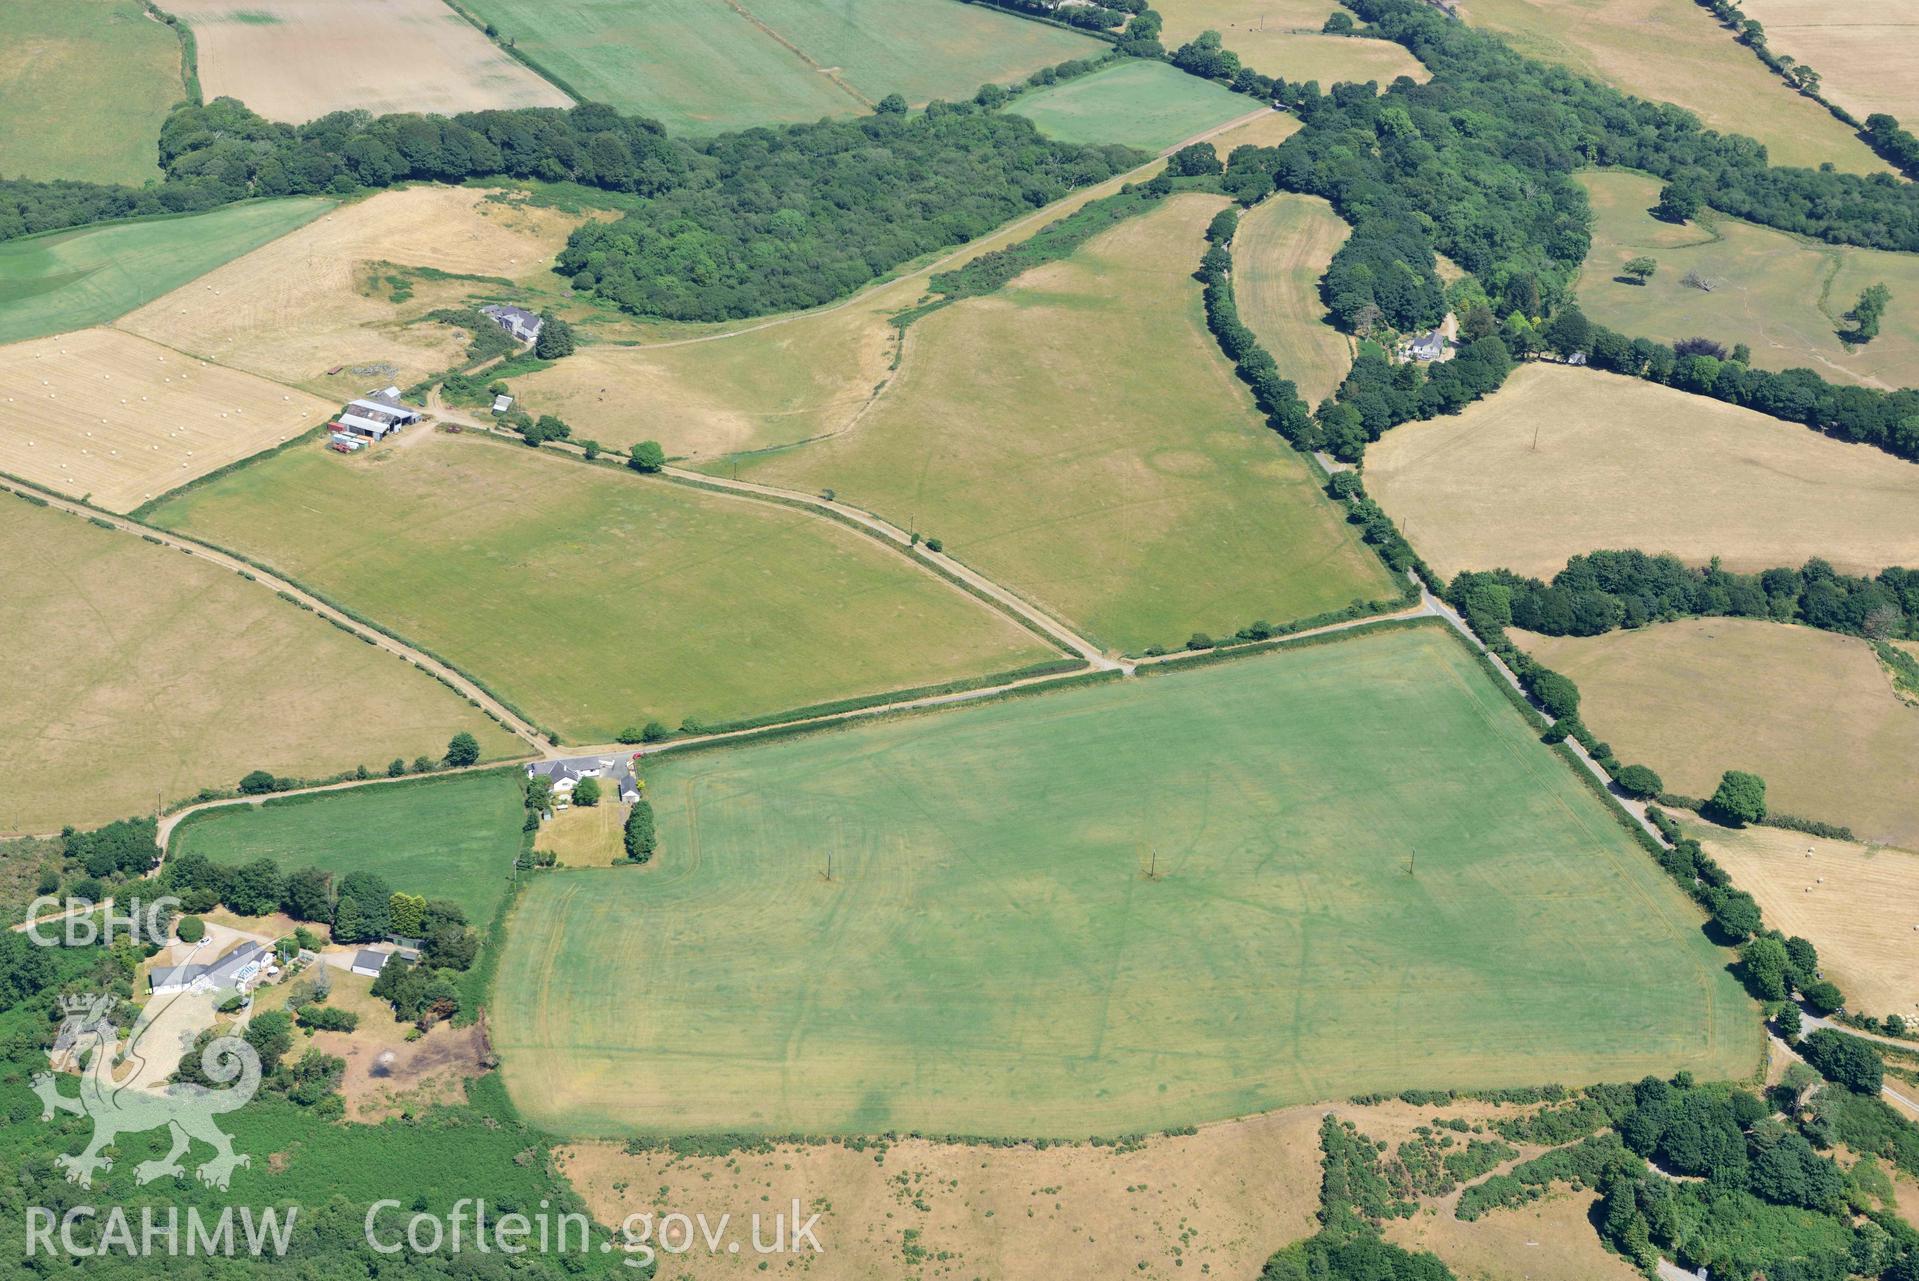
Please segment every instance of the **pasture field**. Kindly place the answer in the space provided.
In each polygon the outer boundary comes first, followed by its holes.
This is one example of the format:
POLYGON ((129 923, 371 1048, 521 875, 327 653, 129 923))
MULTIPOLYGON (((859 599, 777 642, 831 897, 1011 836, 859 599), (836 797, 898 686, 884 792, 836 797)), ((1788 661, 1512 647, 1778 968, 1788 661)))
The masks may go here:
POLYGON ((0 503, 0 548, 9 567, 0 620, 12 653, 0 676, 0 767, 10 781, 0 801, 0 831, 42 831, 145 813, 209 786, 231 786, 255 767, 285 775, 320 776, 424 753, 437 756, 458 730, 474 732, 488 756, 512 753, 517 741, 432 679, 227 571, 69 516, 10 499, 0 503))
POLYGON ((338 209, 292 234, 226 264, 123 318, 118 327, 221 363, 344 400, 390 382, 404 386, 459 362, 469 337, 465 330, 418 319, 438 307, 461 305, 476 294, 498 296, 509 284, 523 288, 560 287, 550 268, 560 248, 584 217, 479 189, 424 186, 388 191, 338 209), (428 274, 407 276, 409 297, 397 302, 388 277, 421 268, 428 274), (469 277, 448 280, 432 273, 469 277))
POLYGON ((153 518, 270 563, 455 662, 575 741, 608 742, 624 728, 655 718, 674 726, 689 716, 711 723, 1004 671, 1058 656, 1009 619, 867 538, 819 517, 531 452, 519 444, 421 432, 395 446, 347 459, 316 448, 280 454, 170 500, 153 518))
POLYGON ((1757 1066, 1758 1028, 1693 908, 1521 720, 1459 641, 1440 626, 1419 626, 1191 670, 650 762, 647 779, 662 838, 654 867, 540 876, 513 910, 492 1013, 507 1084, 527 1117, 554 1133, 607 1138, 635 1132, 932 1133, 1073 1137, 1179 1126, 1376 1089, 1605 1080, 1688 1067, 1707 1077, 1743 1076, 1757 1066))
POLYGON ((227 262, 289 232, 334 207, 332 201, 316 198, 292 198, 236 204, 202 214, 101 225, 0 242, 0 342, 12 342, 106 323, 227 262))
POLYGON ((1223 47, 1239 55, 1242 63, 1261 73, 1295 82, 1318 81, 1324 90, 1339 82, 1376 82, 1383 87, 1402 74, 1423 81, 1430 73, 1405 47, 1383 39, 1321 35, 1321 28, 1336 5, 1333 0, 1165 0, 1156 6, 1164 18, 1163 44, 1170 50, 1211 28, 1221 33, 1223 47))
POLYGON ((1912 0, 1881 0, 1869 6, 1841 7, 1815 0, 1747 0, 1742 12, 1764 24, 1768 46, 1777 54, 1788 55, 1821 73, 1821 92, 1862 120, 1876 112, 1890 113, 1904 122, 1919 118, 1919 86, 1910 72, 1919 53, 1919 6, 1912 0))
POLYGON ((196 38, 198 69, 206 98, 232 96, 269 119, 298 124, 335 111, 359 109, 377 115, 402 112, 450 114, 491 109, 570 106, 573 100, 493 44, 485 35, 439 0, 172 0, 168 10, 189 24, 196 38))
POLYGON ((1233 286, 1242 318, 1276 359, 1283 374, 1295 382, 1308 406, 1332 394, 1351 366, 1352 354, 1348 340, 1325 320, 1325 308, 1318 295, 1318 282, 1352 228, 1320 198, 1279 192, 1243 214, 1233 244, 1233 286))
POLYGON ((625 856, 623 837, 625 809, 615 798, 590 807, 575 805, 555 813, 553 818, 545 822, 536 836, 535 849, 554 853, 560 867, 604 867, 625 856))
POLYGON ((1624 376, 1539 363, 1522 366, 1499 392, 1455 416, 1401 425, 1367 450, 1366 485, 1441 574, 1502 567, 1550 579, 1572 554, 1623 548, 1670 553, 1700 565, 1718 555, 1731 570, 1752 571, 1823 557, 1847 572, 1873 573, 1890 566, 1919 564, 1919 526, 1911 517, 1919 498, 1919 466, 1866 446, 1847 444, 1750 410, 1624 376))
POLYGON ((87 497, 104 508, 122 512, 214 470, 271 447, 323 423, 339 406, 257 377, 197 360, 131 335, 108 329, 87 330, 0 347, 0 469, 70 496, 87 497))
POLYGON ((342 876, 353 871, 369 871, 383 877, 393 889, 457 903, 478 928, 490 923, 509 882, 520 848, 524 790, 520 770, 511 769, 387 783, 205 810, 182 821, 169 842, 169 857, 198 852, 219 865, 236 865, 270 857, 285 871, 312 865, 342 876))
POLYGON ((1097 236, 1069 258, 1027 272, 1004 289, 932 312, 906 330, 903 366, 851 430, 804 447, 740 460, 742 477, 810 491, 831 487, 845 500, 942 540, 950 554, 1084 629, 1103 644, 1131 651, 1183 644, 1195 629, 1221 636, 1261 618, 1276 623, 1396 594, 1398 587, 1322 494, 1302 462, 1267 430, 1204 324, 1194 271, 1203 252, 1203 230, 1224 199, 1184 194, 1097 236))
MULTIPOLYGON (((1599 1198, 1595 1192, 1570 1192, 1562 1184, 1541 1201, 1502 1209, 1470 1222, 1458 1220, 1445 1200, 1436 1211, 1386 1222, 1384 1238, 1405 1249, 1430 1251, 1447 1264, 1455 1276, 1483 1281, 1631 1281, 1643 1275, 1621 1256, 1606 1249, 1594 1231, 1591 1217, 1599 1198)), ((1355 1118, 1364 1130, 1366 1117, 1355 1118)))
POLYGON ((1221 132, 1211 139, 1220 157, 1228 157, 1235 148, 1244 145, 1266 147, 1277 146, 1303 127, 1297 118, 1284 112, 1273 111, 1221 132))
POLYGON ((1919 800, 1911 786, 1913 761, 1919 758, 1919 708, 1900 701, 1867 642, 1847 636, 1753 619, 1708 618, 1683 620, 1588 638, 1523 636, 1521 648, 1577 681, 1582 693, 1581 716, 1625 761, 1646 763, 1659 772, 1671 792, 1709 797, 1726 769, 1755 771, 1766 780, 1768 809, 1848 825, 1861 839, 1919 848, 1919 800))
MULTIPOLYGON (((599 1222, 617 1223, 696 1188, 701 1202, 741 1223, 764 1206, 825 1205, 819 1237, 831 1247, 835 1281, 890 1281, 901 1276, 902 1232, 913 1228, 921 1246, 958 1276, 990 1276, 1003 1281, 1056 1281, 1061 1259, 1072 1258, 1076 1275, 1253 1277, 1275 1250, 1314 1231, 1320 1181, 1317 1108, 1298 1108, 1201 1128, 1196 1135, 1154 1136, 1137 1147, 1098 1146, 996 1147, 901 1139, 887 1145, 884 1161, 835 1143, 710 1155, 654 1150, 629 1153, 618 1143, 586 1141, 559 1150, 560 1167, 599 1222)), ((700 1251, 675 1260, 674 1274, 703 1278, 757 1275, 757 1260, 700 1251)))
POLYGON ((1105 47, 1091 38, 973 5, 957 6, 948 0, 842 0, 830 5, 791 0, 658 0, 640 7, 623 0, 586 0, 562 8, 537 0, 463 0, 464 7, 493 25, 547 72, 582 96, 660 120, 671 132, 706 135, 770 124, 861 114, 890 92, 901 92, 911 103, 970 97, 983 82, 1009 82, 1061 61, 1096 55, 1105 47))
POLYGON ((1468 22, 1501 33, 1520 53, 1561 65, 1646 99, 1672 103, 1692 111, 1711 129, 1753 137, 1766 146, 1773 164, 1812 167, 1828 160, 1842 171, 1871 173, 1888 167, 1822 106, 1787 87, 1707 11, 1688 0, 1470 0, 1465 7, 1468 22))
POLYGON ((139 0, 0 0, 0 40, 8 54, 0 63, 0 107, 8 126, 0 132, 0 175, 46 180, 65 179, 137 185, 159 177, 157 138, 168 110, 186 97, 180 42, 171 29, 148 17, 139 0))
POLYGON ((1752 827, 1736 830, 1690 819, 1682 825, 1731 876, 1735 885, 1758 899, 1769 927, 1810 939, 1818 948, 1822 970, 1847 994, 1849 1009, 1877 1016, 1898 1012, 1911 1021, 1919 1002, 1919 856, 1909 850, 1826 839, 1776 828, 1752 827))
POLYGON ((1670 342, 1696 335, 1750 346, 1756 366, 1774 369, 1807 366, 1830 380, 1893 389, 1919 380, 1919 255, 1826 245, 1710 213, 1694 224, 1679 227, 1653 218, 1648 211, 1657 201, 1658 180, 1620 170, 1581 174, 1596 215, 1592 246, 1578 282, 1578 302, 1590 317, 1625 333, 1670 342), (1889 285, 1894 301, 1887 309, 1879 337, 1849 348, 1838 335, 1849 327, 1843 318, 1863 289, 1877 281, 1889 285), (1655 259, 1659 270, 1644 287, 1617 279, 1627 260, 1644 255, 1655 259), (1713 284, 1710 293, 1681 283, 1690 270, 1713 284))
POLYGON ((1261 104, 1220 85, 1185 74, 1165 63, 1131 58, 1083 76, 1027 92, 1007 105, 1006 112, 1028 118, 1048 137, 1079 144, 1122 144, 1154 152, 1165 150, 1190 137, 1258 110, 1261 104))

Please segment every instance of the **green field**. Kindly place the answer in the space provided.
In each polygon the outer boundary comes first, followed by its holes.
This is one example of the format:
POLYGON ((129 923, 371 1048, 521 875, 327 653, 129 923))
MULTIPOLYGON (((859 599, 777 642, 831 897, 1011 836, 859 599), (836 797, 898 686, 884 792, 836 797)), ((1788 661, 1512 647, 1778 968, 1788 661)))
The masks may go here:
POLYGON ((170 28, 148 17, 140 0, 0 0, 0 111, 7 124, 0 131, 0 176, 138 184, 159 177, 157 141, 167 110, 185 98, 180 41, 170 28))
POLYGON ((338 875, 367 870, 384 878, 393 889, 457 903, 475 925, 489 924, 507 887, 520 849, 524 807, 520 771, 509 769, 496 772, 387 784, 288 798, 257 806, 218 807, 187 818, 172 834, 168 856, 199 852, 216 864, 234 865, 271 857, 283 871, 317 866, 338 875))
POLYGON ((1074 1136, 1176 1126, 1365 1091, 1617 1080, 1686 1068, 1706 1078, 1747 1076, 1759 1063, 1759 1026, 1694 908, 1516 714, 1458 639, 1433 624, 1162 675, 649 763, 645 774, 663 841, 655 867, 562 872, 536 878, 511 916, 490 1025, 511 1091, 530 1120, 556 1134, 737 1131, 1074 1136))
POLYGON ((1655 219, 1648 210, 1658 202, 1659 180, 1621 170, 1581 174, 1595 213, 1592 245, 1578 282, 1578 302, 1589 317, 1625 333, 1670 342, 1695 335, 1749 345, 1756 366, 1773 369, 1808 367, 1831 380, 1898 389, 1919 382, 1919 255, 1817 243, 1705 210, 1693 224, 1676 225, 1655 219), (1877 339, 1849 348, 1838 336, 1849 327, 1842 317, 1872 283, 1885 283, 1893 295, 1877 339), (1644 255, 1658 263, 1654 277, 1643 287, 1619 278, 1625 262, 1644 255), (1710 292, 1681 283, 1690 270, 1712 284, 1710 292))
POLYGON ((710 723, 993 673, 1059 656, 1015 623, 862 535, 803 513, 532 453, 520 445, 441 435, 420 437, 349 460, 313 447, 285 452, 166 502, 152 518, 269 563, 470 671, 532 716, 576 741, 609 742, 620 730, 657 718, 673 726, 689 715, 710 723))
POLYGON ((1093 73, 1021 95, 1008 106, 1008 112, 1028 118, 1048 136, 1067 142, 1086 144, 1122 144, 1157 152, 1258 109, 1261 103, 1157 61, 1127 60, 1093 73))
POLYGON ((1352 364, 1351 344, 1326 318, 1326 308, 1319 295, 1318 282, 1352 229, 1320 198, 1279 192, 1243 214, 1232 244, 1234 296, 1242 317, 1276 361, 1282 374, 1296 383, 1301 397, 1311 406, 1334 392, 1352 364))
POLYGON ((465 7, 492 24, 523 53, 584 97, 658 119, 675 133, 710 134, 767 124, 860 114, 889 93, 900 92, 916 106, 934 98, 968 99, 983 82, 1012 82, 1043 66, 1098 54, 1104 47, 1091 38, 954 0, 759 0, 744 6, 724 0, 585 0, 561 7, 541 0, 466 0, 465 7))
POLYGON ((1196 629, 1218 637, 1262 619, 1275 624, 1398 594, 1399 587, 1324 497, 1303 462, 1267 428, 1204 323, 1194 271, 1204 250, 1203 231, 1224 198, 1182 194, 1101 234, 1064 260, 1031 270, 1000 291, 935 311, 907 329, 901 368, 852 429, 823 441, 741 460, 741 476, 809 491, 829 487, 851 502, 943 540, 947 552, 1082 628, 1100 644, 1133 652, 1184 644, 1196 629))
POLYGON ((198 215, 152 219, 51 233, 0 244, 0 344, 84 328, 110 321, 183 284, 306 223, 335 206, 333 201, 316 198, 291 198, 230 206, 198 215))

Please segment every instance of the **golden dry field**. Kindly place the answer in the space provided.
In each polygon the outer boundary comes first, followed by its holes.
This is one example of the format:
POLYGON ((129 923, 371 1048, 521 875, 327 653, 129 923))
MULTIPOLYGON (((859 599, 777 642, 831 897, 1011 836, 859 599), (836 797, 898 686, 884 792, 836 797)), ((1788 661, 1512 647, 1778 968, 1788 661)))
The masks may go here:
POLYGON ((1163 43, 1170 50, 1209 29, 1220 32, 1223 47, 1239 55, 1242 63, 1263 74, 1298 82, 1316 79, 1324 90, 1339 82, 1375 81, 1383 87, 1402 74, 1424 81, 1430 73, 1404 46, 1377 38, 1321 35, 1322 25, 1338 5, 1330 0, 1163 0, 1154 6, 1164 17, 1163 43))
POLYGON ((1850 826, 1861 840, 1919 847, 1919 794, 1912 786, 1913 761, 1919 760, 1919 709, 1898 699, 1870 647, 1858 638, 1754 619, 1686 619, 1586 638, 1513 634, 1521 648, 1578 683, 1582 694, 1581 717, 1624 761, 1646 763, 1661 774, 1669 791, 1710 797, 1723 770, 1741 768, 1765 778, 1769 809, 1850 826))
POLYGON ((1823 107, 1786 86, 1706 10, 1689 0, 1466 0, 1463 8, 1467 22, 1499 32, 1521 53, 1565 66, 1646 99, 1673 103, 1697 114, 1705 125, 1722 132, 1746 134, 1765 144, 1774 164, 1814 167, 1827 160, 1843 171, 1869 173, 1889 168, 1823 107))
POLYGON ((1211 139, 1219 156, 1224 160, 1238 146, 1276 147, 1303 127, 1298 118, 1288 113, 1273 111, 1224 130, 1211 139))
POLYGON ((498 293, 504 286, 484 281, 410 278, 411 298, 396 304, 387 277, 409 267, 558 288, 550 267, 568 235, 585 218, 470 188, 419 187, 387 191, 344 206, 143 306, 115 323, 117 327, 215 361, 332 396, 350 397, 388 381, 404 386, 459 361, 467 331, 435 323, 408 324, 436 307, 456 305, 473 293, 498 293), (352 366, 392 365, 384 376, 352 374, 352 366))
MULTIPOLYGON (((824 1208, 819 1233, 831 1256, 834 1281, 881 1281, 908 1275, 904 1247, 910 1242, 949 1264, 953 1276, 989 1276, 1005 1281, 1052 1281, 1068 1257, 1077 1276, 1252 1277, 1275 1250, 1314 1231, 1320 1181, 1318 1132, 1321 1108, 1293 1109, 1205 1127, 1192 1136, 1154 1137, 1136 1151, 1086 1145, 990 1147, 902 1140, 862 1152, 838 1145, 786 1146, 714 1156, 681 1156, 662 1149, 629 1154, 617 1143, 580 1143, 560 1151, 561 1167, 599 1222, 617 1224, 634 1213, 674 1209, 694 1198, 712 1217, 787 1209, 796 1196, 809 1211, 824 1208)), ((756 1257, 692 1253, 674 1258, 673 1276, 722 1277, 758 1275, 756 1257)))
POLYGON ((375 115, 403 112, 450 114, 491 109, 571 106, 569 96, 496 47, 483 33, 439 0, 169 0, 168 10, 191 26, 198 50, 198 69, 206 97, 231 96, 268 118, 298 124, 338 110, 365 110, 375 115))
POLYGON ((1502 390, 1456 415, 1395 427, 1367 451, 1365 484, 1432 564, 1447 577, 1462 569, 1504 568, 1548 578, 1574 553, 1626 548, 1672 553, 1696 564, 1718 555, 1729 569, 1751 571, 1823 557, 1847 572, 1874 573, 1891 565, 1919 565, 1919 466, 1867 446, 1846 444, 1757 412, 1623 376, 1535 362, 1516 371, 1502 390))
POLYGON ((0 553, 9 567, 7 590, 0 594, 0 632, 9 638, 11 657, 0 673, 0 771, 10 780, 0 804, 0 831, 41 831, 144 813, 210 786, 227 787, 256 767, 282 775, 319 776, 421 754, 438 757, 456 731, 474 732, 488 757, 517 754, 517 741, 430 677, 227 571, 74 517, 0 497, 0 553))
POLYGON ((1836 5, 1827 0, 1744 0, 1741 12, 1763 24, 1771 51, 1810 66, 1822 75, 1821 93, 1862 119, 1875 112, 1890 113, 1908 125, 1919 117, 1919 77, 1913 74, 1919 55, 1919 4, 1912 0, 1872 0, 1864 4, 1836 5))
POLYGON ((616 799, 603 796, 601 803, 593 806, 571 805, 543 824, 535 838, 535 850, 554 852, 557 865, 563 867, 605 867, 626 856, 623 839, 625 808, 616 799))
POLYGON ((1689 225, 1677 226, 1651 217, 1661 184, 1643 175, 1619 171, 1581 173, 1595 214, 1592 244, 1578 282, 1578 301, 1589 317, 1629 335, 1671 342, 1696 335, 1749 346, 1757 368, 1807 367, 1828 379, 1892 389, 1919 382, 1919 254, 1880 251, 1817 242, 1708 212, 1689 225), (1867 286, 1886 283, 1893 297, 1879 336, 1866 344, 1846 344, 1839 335, 1850 327, 1844 317, 1867 286), (1654 258, 1658 272, 1643 286, 1618 279, 1626 261, 1643 255, 1654 258), (1690 271, 1713 284, 1709 292, 1682 283, 1690 271))
MULTIPOLYGON (((1635 1281, 1641 1274, 1620 1255, 1609 1252, 1600 1242, 1589 1216, 1598 1198, 1593 1192, 1567 1192, 1563 1187, 1540 1202, 1500 1209, 1470 1223, 1453 1217, 1450 1197, 1435 1207, 1424 1207, 1410 1220, 1389 1220, 1383 1236, 1405 1249, 1430 1251, 1447 1264, 1461 1281, 1635 1281)), ((1365 1116, 1355 1118, 1365 1131, 1365 1116)))
POLYGON ((323 423, 338 406, 295 389, 189 357, 146 340, 109 329, 87 330, 0 347, 0 469, 73 497, 87 497, 100 506, 122 513, 204 474, 271 447, 323 423))
POLYGON ((1847 994, 1849 1009, 1878 1016, 1896 1012, 1911 1020, 1919 1006, 1919 853, 1890 846, 1873 846, 1814 837, 1793 831, 1761 827, 1733 830, 1700 821, 1688 821, 1683 826, 1732 877, 1733 884, 1757 898, 1769 927, 1810 939, 1819 950, 1822 969, 1847 994))
POLYGON ((1352 363, 1349 340, 1324 319, 1326 310, 1318 294, 1318 281, 1352 229, 1323 199, 1279 192, 1243 214, 1232 245, 1234 290, 1241 317, 1273 355, 1283 375, 1294 381, 1307 405, 1316 405, 1337 388, 1352 363))

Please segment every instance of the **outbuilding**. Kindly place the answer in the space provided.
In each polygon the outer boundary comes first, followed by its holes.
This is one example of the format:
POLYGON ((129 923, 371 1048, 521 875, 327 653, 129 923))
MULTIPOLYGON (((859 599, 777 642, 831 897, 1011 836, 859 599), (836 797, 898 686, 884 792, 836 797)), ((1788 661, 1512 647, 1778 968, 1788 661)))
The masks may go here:
POLYGON ((389 960, 389 953, 372 949, 362 949, 355 955, 348 969, 353 973, 371 977, 378 977, 389 960))

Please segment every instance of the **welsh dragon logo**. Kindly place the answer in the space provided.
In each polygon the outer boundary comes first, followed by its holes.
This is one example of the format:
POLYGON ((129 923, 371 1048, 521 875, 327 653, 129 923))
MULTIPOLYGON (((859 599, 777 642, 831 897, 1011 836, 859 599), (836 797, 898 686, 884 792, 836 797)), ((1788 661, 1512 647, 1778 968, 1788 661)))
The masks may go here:
POLYGON ((255 1095, 262 1074, 256 1049, 238 1036, 221 1036, 210 1041, 201 1052, 201 1067, 207 1078, 226 1087, 217 1089, 194 1083, 173 1082, 155 1087, 142 1082, 139 1070, 116 1082, 114 1064, 139 1059, 144 1018, 122 1048, 119 1029, 110 1019, 115 1002, 111 996, 62 997, 65 1015, 54 1050, 79 1056, 90 1051, 76 1098, 60 1094, 51 1070, 35 1075, 32 1086, 43 1102, 42 1121, 50 1121, 57 1109, 93 1119, 93 1138, 79 1154, 61 1154, 55 1159, 70 1181, 89 1188, 95 1173, 110 1170, 113 1162, 101 1152, 121 1135, 145 1132, 165 1127, 171 1131, 172 1149, 163 1157, 142 1162, 135 1171, 139 1185, 185 1173, 180 1160, 196 1139, 214 1149, 214 1156, 196 1169, 197 1178, 211 1187, 226 1190, 235 1167, 251 1164, 248 1155, 235 1153, 231 1138, 216 1124, 216 1117, 244 1106, 255 1095))

